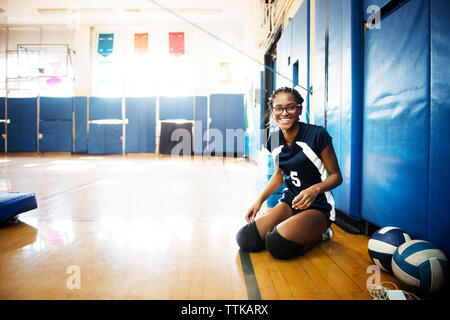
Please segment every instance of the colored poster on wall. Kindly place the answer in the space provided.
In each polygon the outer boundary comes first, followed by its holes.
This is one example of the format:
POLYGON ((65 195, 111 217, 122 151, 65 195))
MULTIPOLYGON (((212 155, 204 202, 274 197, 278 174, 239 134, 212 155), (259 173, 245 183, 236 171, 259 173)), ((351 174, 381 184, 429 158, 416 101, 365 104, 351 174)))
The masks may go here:
POLYGON ((185 49, 184 32, 169 32, 169 51, 171 55, 173 55, 177 57, 182 55, 185 53, 185 49))
POLYGON ((144 54, 148 53, 148 33, 135 33, 134 35, 135 53, 138 54, 144 54))
POLYGON ((113 32, 109 34, 99 34, 98 51, 98 53, 105 57, 113 53, 114 36, 113 32))

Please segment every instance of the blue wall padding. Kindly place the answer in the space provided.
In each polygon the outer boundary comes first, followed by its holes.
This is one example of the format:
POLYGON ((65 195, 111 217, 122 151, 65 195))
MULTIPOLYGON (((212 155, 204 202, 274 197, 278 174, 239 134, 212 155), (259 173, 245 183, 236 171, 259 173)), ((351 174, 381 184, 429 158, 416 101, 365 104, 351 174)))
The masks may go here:
POLYGON ((122 154, 122 142, 120 138, 122 135, 122 125, 108 124, 109 125, 91 124, 89 129, 88 148, 88 154, 122 154))
POLYGON ((416 0, 408 2, 383 20, 381 29, 367 30, 365 34, 365 55, 364 93, 362 201, 362 217, 368 221, 380 226, 398 226, 415 238, 424 239, 427 231, 427 213, 428 207, 427 198, 429 149, 430 141, 430 83, 430 42, 429 33, 430 19, 429 0, 416 0))
POLYGON ((313 100, 314 124, 318 125, 325 126, 324 110, 326 101, 325 90, 325 37, 327 21, 326 20, 326 0, 316 0, 315 3, 316 8, 315 11, 315 50, 314 65, 315 63, 314 71, 314 93, 312 99, 313 100))
POLYGON ((362 20, 362 4, 357 0, 350 1, 329 1, 328 16, 329 42, 327 62, 325 57, 326 1, 316 1, 316 47, 315 74, 317 84, 314 89, 314 106, 315 124, 325 126, 328 131, 333 138, 333 144, 343 178, 343 183, 333 191, 337 209, 360 221, 360 193, 361 161, 361 110, 362 36, 361 30, 362 20), (328 62, 328 96, 326 96, 325 77, 325 66, 328 62))
POLYGON ((276 71, 282 75, 276 74, 276 86, 281 87, 285 86, 292 87, 292 74, 291 65, 294 63, 291 61, 292 27, 292 23, 289 23, 283 31, 277 43, 277 50, 276 71))
MULTIPOLYGON (((315 61, 314 110, 314 123, 326 127, 333 139, 333 144, 344 180, 340 186, 333 190, 337 209, 359 220, 361 215, 360 209, 361 151, 361 110, 362 36, 361 29, 363 16, 362 11, 362 4, 359 0, 343 1, 328 1, 328 20, 329 43, 327 61, 325 55, 325 36, 327 25, 326 17, 327 9, 325 0, 318 0, 314 3, 316 7, 315 26, 315 61), (328 63, 328 88, 325 87, 325 68, 328 63), (325 107, 327 116, 325 124, 325 107)), ((308 64, 309 58, 309 2, 305 0, 285 30, 286 34, 281 36, 277 54, 282 60, 280 70, 288 68, 292 74, 293 66, 284 66, 285 57, 290 55, 292 64, 299 60, 299 84, 308 88, 309 68, 308 64), (284 43, 290 37, 292 42, 290 46, 284 43)), ((309 95, 305 90, 298 88, 305 100, 304 110, 300 121, 309 122, 309 95)))
MULTIPOLYGON (((89 124, 88 147, 88 154, 122 154, 122 143, 121 139, 122 133, 122 125, 108 124, 89 124)), ((89 101, 89 120, 122 119, 122 98, 109 98, 91 97, 89 101)))
POLYGON ((87 97, 83 97, 74 97, 74 112, 75 130, 74 153, 85 153, 88 151, 87 142, 87 97))
MULTIPOLYGON (((340 150, 341 144, 341 120, 342 92, 346 89, 342 85, 342 62, 343 42, 348 35, 344 35, 342 31, 343 27, 343 1, 328 1, 329 51, 328 61, 329 67, 328 95, 327 116, 327 129, 333 139, 332 141, 334 148, 340 167, 343 172, 343 164, 341 160, 341 154, 340 150)), ((339 208, 340 193, 338 188, 342 189, 346 186, 342 185, 332 191, 335 198, 337 208, 339 208)))
POLYGON ((8 152, 37 152, 37 98, 9 98, 7 102, 7 109, 8 117, 11 122, 8 126, 8 152))
POLYGON ((178 119, 193 120, 193 111, 194 97, 190 96, 188 97, 160 97, 159 104, 159 119, 161 120, 178 119))
POLYGON ((72 115, 73 107, 73 97, 68 98, 48 97, 40 97, 39 102, 39 120, 67 120, 72 121, 73 113, 72 115))
MULTIPOLYGON (((310 27, 309 0, 305 0, 300 7, 290 22, 292 24, 291 37, 291 65, 289 66, 290 72, 290 77, 294 78, 294 65, 298 60, 298 84, 304 88, 309 88, 309 49, 310 38, 309 40, 310 27)), ((304 99, 302 114, 300 118, 303 122, 309 123, 309 104, 310 94, 305 90, 299 87, 296 88, 304 99)))
POLYGON ((208 122, 207 124, 208 106, 208 100, 206 96, 195 96, 195 111, 194 118, 195 122, 193 130, 194 130, 194 142, 193 146, 194 154, 198 155, 202 155, 206 152, 207 142, 207 138, 206 136, 207 132, 207 128, 208 122))
POLYGON ((21 213, 37 208, 37 203, 36 199, 35 194, 31 193, 11 192, 0 192, 0 223, 14 217, 21 213))
POLYGON ((210 151, 215 151, 216 154, 221 154, 226 153, 230 155, 236 152, 239 156, 244 154, 245 142, 245 131, 244 114, 245 110, 244 103, 244 94, 212 94, 210 97, 210 116, 211 120, 210 127, 210 151), (220 132, 222 140, 222 147, 218 144, 214 143, 215 139, 220 137, 215 137, 211 129, 215 129, 220 132), (239 137, 239 142, 235 136, 232 141, 230 137, 234 133, 239 137), (229 139, 227 139, 227 129, 228 131, 229 139))
POLYGON ((122 98, 108 98, 94 97, 90 97, 89 102, 89 120, 117 119, 122 119, 122 98))
POLYGON ((140 98, 134 98, 126 97, 126 118, 128 119, 128 123, 126 127, 126 137, 125 152, 130 153, 145 152, 143 153, 155 152, 155 139, 156 117, 156 97, 140 98))
POLYGON ((40 96, 39 105, 39 131, 42 135, 42 139, 39 140, 39 151, 43 152, 48 151, 72 151, 72 134, 73 130, 72 126, 73 108, 73 98, 41 97, 40 96))
MULTIPOLYGON (((2 135, 5 134, 5 125, 4 123, 0 123, 0 153, 6 152, 5 151, 5 140, 2 135)), ((5 98, 1 97, 0 98, 0 119, 5 119, 5 98)))
POLYGON ((39 151, 43 152, 48 151, 64 151, 68 152, 72 151, 72 121, 57 120, 51 121, 45 121, 41 120, 39 124, 39 131, 42 135, 42 139, 39 140, 39 151))
POLYGON ((448 236, 450 228, 450 218, 448 205, 446 200, 448 196, 448 181, 450 181, 450 171, 447 166, 450 162, 450 128, 448 124, 450 117, 450 88, 449 81, 450 67, 448 61, 448 55, 450 51, 450 38, 448 30, 450 30, 450 21, 448 17, 450 10, 450 2, 447 0, 433 0, 431 3, 431 85, 430 154, 428 204, 428 215, 427 226, 428 240, 440 247, 450 258, 450 243, 448 236))
POLYGON ((359 221, 361 218, 361 191, 362 157, 362 117, 363 83, 363 30, 360 26, 363 24, 362 3, 360 0, 351 0, 351 8, 349 12, 351 13, 350 22, 347 26, 347 30, 351 35, 350 48, 351 46, 351 58, 345 61, 351 65, 345 64, 344 68, 349 72, 343 84, 351 83, 351 90, 347 91, 351 97, 348 104, 343 105, 344 113, 344 130, 347 140, 341 146, 342 153, 341 161, 345 166, 345 174, 350 176, 350 180, 347 176, 344 183, 349 183, 349 187, 346 191, 348 207, 342 204, 342 210, 344 210, 351 216, 355 218, 359 221), (348 147, 348 140, 351 145, 350 150, 348 147), (350 161, 348 165, 348 157, 350 161))

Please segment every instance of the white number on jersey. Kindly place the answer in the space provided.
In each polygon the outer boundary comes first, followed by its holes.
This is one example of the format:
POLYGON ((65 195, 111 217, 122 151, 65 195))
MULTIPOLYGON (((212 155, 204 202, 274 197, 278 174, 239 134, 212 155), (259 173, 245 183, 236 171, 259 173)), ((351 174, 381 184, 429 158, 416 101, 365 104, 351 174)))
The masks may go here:
POLYGON ((290 175, 292 182, 294 186, 299 187, 301 186, 301 182, 297 175, 298 175, 298 172, 294 171, 291 171, 290 175))

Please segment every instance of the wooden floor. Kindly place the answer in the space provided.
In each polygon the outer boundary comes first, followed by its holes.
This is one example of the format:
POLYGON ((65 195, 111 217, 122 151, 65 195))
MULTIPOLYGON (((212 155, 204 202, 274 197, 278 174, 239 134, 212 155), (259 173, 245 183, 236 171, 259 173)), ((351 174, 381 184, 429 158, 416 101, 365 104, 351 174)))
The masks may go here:
MULTIPOLYGON (((235 239, 236 232, 245 223, 244 214, 257 196, 256 184, 258 168, 242 159, 189 157, 183 158, 160 157, 153 155, 83 156, 67 154, 11 154, 0 156, 0 191, 35 192, 38 202, 38 209, 21 214, 18 222, 0 227, 0 299, 248 299, 248 290, 254 290, 245 278, 238 248, 235 239), (78 283, 80 288, 71 288, 72 283, 78 283)), ((372 264, 367 252, 367 236, 349 234, 334 225, 335 235, 333 240, 316 246, 303 256, 289 261, 274 260, 266 251, 250 254, 256 285, 262 299, 372 299, 366 288, 367 267, 372 264)), ((398 283, 393 276, 382 272, 381 280, 398 283)))

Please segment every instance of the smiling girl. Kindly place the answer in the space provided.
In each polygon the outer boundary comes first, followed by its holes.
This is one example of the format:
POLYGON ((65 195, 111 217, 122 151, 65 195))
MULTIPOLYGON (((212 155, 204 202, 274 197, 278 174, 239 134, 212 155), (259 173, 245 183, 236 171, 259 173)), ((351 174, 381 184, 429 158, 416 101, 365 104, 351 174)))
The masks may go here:
POLYGON ((300 122, 299 118, 302 112, 303 99, 294 88, 283 87, 274 91, 269 99, 269 106, 273 119, 279 128, 268 137, 267 148, 271 153, 275 163, 275 172, 261 194, 245 215, 247 224, 240 229, 236 237, 239 247, 245 251, 259 251, 265 248, 276 258, 287 259, 299 256, 320 240, 329 239, 332 235, 331 225, 335 218, 334 199, 330 191, 342 183, 342 178, 332 143, 332 139, 326 130, 320 126, 300 122), (263 215, 255 218, 265 200, 271 195, 282 185, 284 180, 287 187, 283 191, 283 195, 278 204, 263 215))

